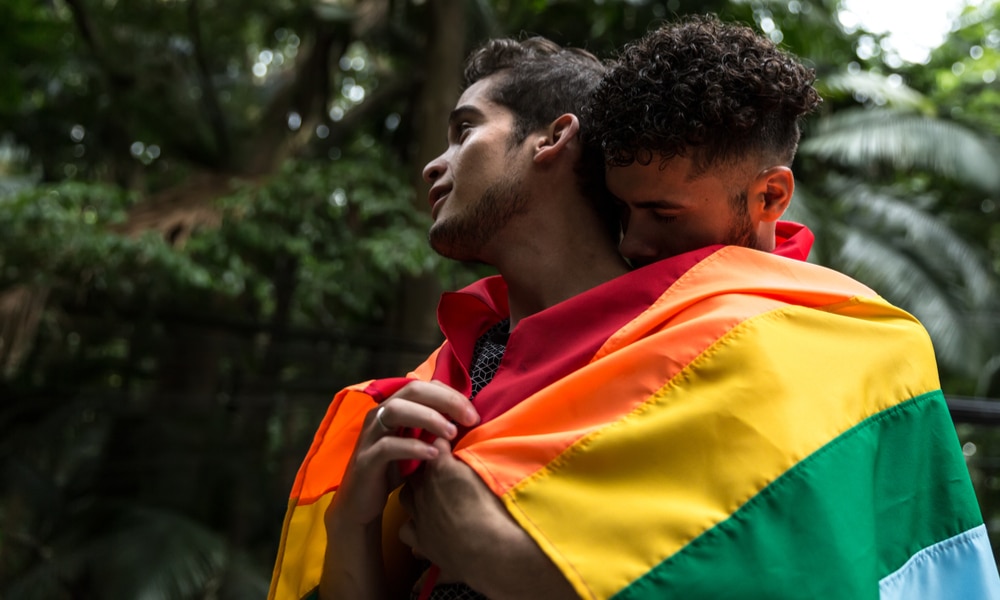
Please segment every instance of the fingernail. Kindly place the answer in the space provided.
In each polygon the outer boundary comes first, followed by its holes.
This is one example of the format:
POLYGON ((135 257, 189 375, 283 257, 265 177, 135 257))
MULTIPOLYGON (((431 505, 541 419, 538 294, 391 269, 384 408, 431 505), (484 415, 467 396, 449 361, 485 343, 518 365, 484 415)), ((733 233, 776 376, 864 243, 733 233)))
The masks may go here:
POLYGON ((446 437, 449 439, 453 439, 457 434, 457 429, 452 423, 448 423, 445 430, 446 432, 446 437))
POLYGON ((426 446, 426 453, 427 457, 432 459, 437 457, 439 452, 435 446, 426 446))

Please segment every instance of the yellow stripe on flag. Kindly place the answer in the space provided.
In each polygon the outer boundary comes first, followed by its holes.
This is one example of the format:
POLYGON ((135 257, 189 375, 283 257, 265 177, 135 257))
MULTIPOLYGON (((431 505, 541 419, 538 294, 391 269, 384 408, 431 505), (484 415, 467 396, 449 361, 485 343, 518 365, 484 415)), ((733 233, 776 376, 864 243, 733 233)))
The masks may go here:
MULTIPOLYGON (((878 299, 857 299, 834 308, 848 316, 799 307, 787 307, 758 316, 736 326, 627 416, 582 438, 543 469, 519 483, 502 498, 515 518, 541 545, 585 597, 608 598, 729 515, 785 471, 862 420, 901 401, 938 388, 935 363, 925 331, 910 316, 878 299)), ((620 366, 622 378, 629 378, 629 360, 658 347, 658 334, 604 358, 620 366)), ((607 389, 589 378, 591 398, 607 397, 607 389)), ((467 450, 473 464, 485 468, 474 447, 467 450)), ((531 435, 520 440, 531 445, 531 435)))
POLYGON ((285 535, 280 546, 272 580, 269 600, 300 600, 318 585, 322 571, 327 539, 324 524, 324 515, 336 492, 330 492, 307 504, 297 504, 294 498, 290 500, 284 528, 285 535))

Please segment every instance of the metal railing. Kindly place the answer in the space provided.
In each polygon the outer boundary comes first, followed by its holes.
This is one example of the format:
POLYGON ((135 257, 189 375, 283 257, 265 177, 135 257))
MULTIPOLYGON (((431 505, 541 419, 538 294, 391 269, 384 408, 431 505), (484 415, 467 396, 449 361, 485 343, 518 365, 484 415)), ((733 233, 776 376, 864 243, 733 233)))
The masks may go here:
POLYGON ((968 423, 980 425, 1000 425, 1000 398, 993 398, 958 396, 947 396, 946 400, 953 420, 957 423, 968 423))

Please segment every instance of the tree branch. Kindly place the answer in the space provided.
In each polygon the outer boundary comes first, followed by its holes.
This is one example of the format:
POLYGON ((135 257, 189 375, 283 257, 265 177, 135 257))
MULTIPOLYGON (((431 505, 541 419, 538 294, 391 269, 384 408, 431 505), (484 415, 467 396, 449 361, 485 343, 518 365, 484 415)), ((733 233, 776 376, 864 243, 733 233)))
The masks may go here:
POLYGON ((249 173, 263 173, 272 171, 288 152, 292 140, 287 127, 286 115, 293 110, 299 112, 303 123, 314 121, 323 112, 324 94, 328 93, 330 73, 330 54, 339 56, 351 40, 347 25, 335 26, 317 20, 315 39, 308 53, 296 68, 294 76, 286 87, 278 92, 264 112, 259 129, 260 133, 251 140, 245 151, 244 168, 249 173))
POLYGON ((70 9, 75 24, 81 37, 106 77, 116 90, 131 84, 133 80, 132 76, 112 66, 108 60, 104 49, 100 41, 95 35, 91 20, 80 0, 63 0, 70 9))
POLYGON ((202 89, 201 100, 208 119, 211 130, 215 139, 215 147, 220 159, 220 163, 226 162, 230 157, 231 144, 228 125, 225 116, 218 99, 218 95, 212 80, 204 45, 201 27, 198 0, 190 0, 187 9, 187 16, 194 48, 194 56, 197 69, 197 76, 202 89))
POLYGON ((331 133, 322 145, 325 149, 341 144, 350 132, 357 131, 358 125, 375 112, 401 97, 403 91, 412 88, 420 78, 419 74, 409 73, 394 73, 381 79, 379 85, 372 93, 368 94, 362 103, 348 111, 340 121, 332 122, 327 117, 326 121, 331 133))
MULTIPOLYGON (((106 110, 113 117, 106 119, 103 123, 106 129, 106 146, 112 148, 128 148, 130 140, 128 129, 122 115, 129 115, 128 111, 123 111, 121 98, 135 83, 133 75, 125 70, 120 69, 110 61, 106 50, 95 33, 92 20, 80 0, 64 0, 70 9, 74 22, 85 45, 90 51, 96 64, 109 100, 106 110)), ((135 162, 127 155, 118 153, 112 155, 109 161, 114 167, 113 176, 123 187, 130 187, 137 172, 135 162)))

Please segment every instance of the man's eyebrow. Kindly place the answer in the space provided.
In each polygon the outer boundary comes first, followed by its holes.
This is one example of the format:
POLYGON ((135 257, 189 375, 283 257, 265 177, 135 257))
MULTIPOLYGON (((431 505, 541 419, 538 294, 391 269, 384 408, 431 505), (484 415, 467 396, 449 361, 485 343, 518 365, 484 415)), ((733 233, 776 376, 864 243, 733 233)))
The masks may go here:
POLYGON ((479 108, 472 105, 463 105, 455 108, 450 114, 448 120, 449 125, 452 125, 463 117, 469 115, 481 117, 485 114, 479 108))

